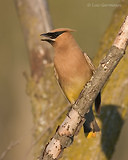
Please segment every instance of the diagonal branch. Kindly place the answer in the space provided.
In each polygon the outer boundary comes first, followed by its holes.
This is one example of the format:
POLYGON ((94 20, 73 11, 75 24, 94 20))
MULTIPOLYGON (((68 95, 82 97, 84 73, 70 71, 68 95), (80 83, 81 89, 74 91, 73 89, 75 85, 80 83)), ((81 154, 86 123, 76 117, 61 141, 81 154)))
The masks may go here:
POLYGON ((110 76, 117 65, 123 56, 125 52, 126 46, 127 48, 128 34, 128 16, 127 16, 115 40, 107 55, 101 61, 95 73, 91 79, 88 83, 84 88, 75 104, 73 105, 71 110, 61 125, 56 131, 55 135, 53 136, 51 140, 46 146, 40 158, 40 160, 52 160, 59 159, 60 156, 64 149, 70 145, 71 145, 74 136, 80 123, 82 122, 85 114, 88 113, 90 107, 93 103, 100 90, 101 90, 107 80, 110 76))

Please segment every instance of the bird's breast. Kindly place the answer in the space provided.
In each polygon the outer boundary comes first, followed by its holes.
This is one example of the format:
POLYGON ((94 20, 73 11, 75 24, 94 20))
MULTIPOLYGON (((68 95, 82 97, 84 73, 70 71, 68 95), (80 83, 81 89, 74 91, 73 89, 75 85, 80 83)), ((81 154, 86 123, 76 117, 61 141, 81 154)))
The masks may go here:
MULTIPOLYGON (((66 96, 72 104, 77 99, 84 86, 90 79, 92 75, 92 73, 91 69, 90 69, 88 64, 86 63, 84 59, 79 59, 82 58, 80 57, 70 57, 66 56, 66 58, 62 56, 59 56, 54 58, 54 63, 56 71, 58 76, 58 80, 61 87, 66 96)), ((83 58, 84 58, 84 56, 82 57, 83 58)))

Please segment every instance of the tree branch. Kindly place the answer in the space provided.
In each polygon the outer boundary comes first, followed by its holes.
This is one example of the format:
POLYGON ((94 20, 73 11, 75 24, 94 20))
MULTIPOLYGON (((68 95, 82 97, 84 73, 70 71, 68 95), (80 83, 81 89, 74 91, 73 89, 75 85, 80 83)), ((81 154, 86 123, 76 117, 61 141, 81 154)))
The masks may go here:
POLYGON ((47 2, 47 0, 15 0, 17 11, 19 15, 20 20, 24 34, 25 39, 27 44, 27 49, 28 47, 30 61, 31 67, 31 74, 35 81, 38 82, 40 78, 43 74, 44 68, 45 68, 45 64, 50 63, 51 63, 51 59, 52 55, 51 51, 51 47, 47 45, 41 44, 39 36, 41 32, 47 32, 51 30, 53 28, 52 23, 49 12, 47 2))
POLYGON ((126 46, 127 48, 128 34, 128 16, 127 16, 115 40, 111 48, 105 58, 102 59, 96 71, 91 79, 84 88, 75 104, 73 105, 71 110, 61 125, 56 131, 55 135, 53 136, 51 140, 46 146, 40 158, 40 160, 52 160, 59 159, 60 156, 64 149, 70 145, 71 145, 74 136, 76 131, 84 117, 85 114, 88 113, 90 107, 93 103, 100 90, 101 90, 107 80, 110 76, 117 65, 123 56, 125 52, 126 46))

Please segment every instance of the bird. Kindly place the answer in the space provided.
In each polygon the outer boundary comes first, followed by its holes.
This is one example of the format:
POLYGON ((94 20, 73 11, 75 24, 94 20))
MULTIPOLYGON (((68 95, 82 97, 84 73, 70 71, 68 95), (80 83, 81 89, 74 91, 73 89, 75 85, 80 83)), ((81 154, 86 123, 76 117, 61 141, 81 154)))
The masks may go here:
MULTIPOLYGON (((85 85, 87 84, 93 75, 95 71, 95 68, 91 60, 87 54, 83 52, 74 38, 72 34, 75 30, 67 28, 59 28, 50 31, 46 33, 41 34, 41 41, 45 41, 49 43, 53 46, 54 50, 54 60, 53 58, 55 74, 57 81, 63 92, 66 97, 71 104, 74 104, 75 102, 78 98, 85 85)), ((83 124, 85 136, 89 138, 93 137, 96 135, 95 133, 100 131, 99 127, 96 121, 93 113, 92 106, 91 106, 89 111, 85 116, 86 120, 84 124, 83 124)), ((98 114, 100 111, 101 98, 101 94, 100 91, 95 100, 95 109, 98 114)))

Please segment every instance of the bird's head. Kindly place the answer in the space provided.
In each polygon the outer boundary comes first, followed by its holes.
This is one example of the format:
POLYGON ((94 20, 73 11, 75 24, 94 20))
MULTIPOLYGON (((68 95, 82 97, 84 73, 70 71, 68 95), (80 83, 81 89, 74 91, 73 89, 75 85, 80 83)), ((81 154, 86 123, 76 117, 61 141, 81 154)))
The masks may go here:
POLYGON ((72 34, 69 34, 74 31, 76 31, 68 28, 58 28, 60 29, 55 29, 49 32, 41 34, 40 36, 44 38, 41 39, 41 41, 46 41, 50 43, 50 44, 54 46, 54 44, 56 44, 58 42, 67 41, 65 40, 69 38, 68 37, 72 34))

